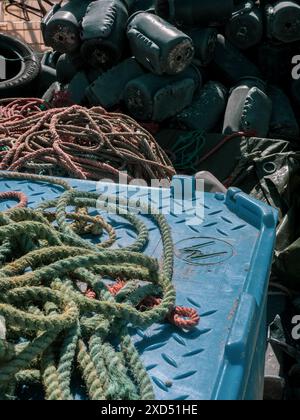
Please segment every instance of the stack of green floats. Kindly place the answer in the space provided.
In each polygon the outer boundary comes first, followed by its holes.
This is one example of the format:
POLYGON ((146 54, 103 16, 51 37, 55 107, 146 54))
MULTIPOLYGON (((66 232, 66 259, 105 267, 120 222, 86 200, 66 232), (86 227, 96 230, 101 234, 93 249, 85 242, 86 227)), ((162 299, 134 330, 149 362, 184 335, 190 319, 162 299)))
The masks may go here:
POLYGON ((162 128, 210 133, 221 132, 226 135, 237 131, 255 133, 256 137, 295 140, 299 138, 298 110, 300 102, 300 80, 291 75, 297 73, 300 36, 300 1, 263 0, 259 1, 241 0, 70 0, 61 7, 56 5, 43 20, 42 28, 45 44, 57 52, 49 60, 56 69, 57 81, 46 93, 44 97, 48 102, 62 90, 73 103, 89 106, 101 106, 108 110, 122 109, 138 121, 145 122, 154 122, 162 128))

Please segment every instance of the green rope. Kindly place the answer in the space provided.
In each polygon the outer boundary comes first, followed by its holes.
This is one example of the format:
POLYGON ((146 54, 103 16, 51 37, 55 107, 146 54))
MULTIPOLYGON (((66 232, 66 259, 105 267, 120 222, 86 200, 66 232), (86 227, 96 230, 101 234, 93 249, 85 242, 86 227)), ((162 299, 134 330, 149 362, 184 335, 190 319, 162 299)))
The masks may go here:
POLYGON ((41 381, 41 374, 40 370, 36 370, 31 369, 27 370, 20 370, 16 375, 16 382, 22 384, 39 384, 41 381))
POLYGON ((78 347, 78 362, 82 372, 83 377, 88 391, 89 397, 92 400, 105 400, 105 395, 102 386, 101 381, 98 377, 98 373, 91 356, 89 354, 86 346, 82 340, 79 340, 78 347))
POLYGON ((63 392, 61 386, 60 379, 57 370, 55 360, 54 350, 53 346, 49 346, 51 347, 47 348, 43 355, 41 363, 41 367, 43 383, 45 388, 45 394, 47 400, 63 400, 63 392))
POLYGON ((16 353, 15 346, 10 343, 9 344, 6 340, 0 339, 0 364, 4 362, 7 362, 11 360, 15 357, 16 353))
POLYGON ((76 350, 78 341, 80 334, 80 327, 79 322, 67 332, 65 337, 64 337, 60 351, 60 358, 57 370, 59 377, 62 389, 63 395, 63 400, 71 400, 73 399, 71 391, 71 383, 72 365, 76 355, 76 350))
POLYGON ((157 260, 142 254, 148 242, 148 231, 144 223, 130 211, 131 203, 119 198, 117 204, 106 204, 110 201, 108 196, 74 190, 64 181, 40 176, 17 174, 3 172, 2 178, 22 179, 46 183, 50 182, 65 190, 58 199, 44 202, 35 210, 18 208, 0 214, 0 316, 4 316, 7 331, 5 339, 0 340, 0 398, 16 399, 16 385, 38 383, 43 385, 46 400, 70 400, 74 398, 71 387, 73 374, 79 375, 91 400, 118 400, 154 399, 153 387, 150 378, 130 337, 127 326, 146 328, 154 323, 163 321, 175 305, 175 291, 172 284, 173 268, 173 245, 169 227, 164 217, 152 208, 151 216, 161 235, 164 249, 161 269, 157 260), (122 249, 112 249, 117 236, 114 230, 100 215, 93 217, 87 213, 91 207, 116 214, 129 222, 136 233, 136 238, 133 244, 122 249), (143 312, 138 309, 144 298, 153 294, 161 298, 161 304, 143 312), (114 296, 110 293, 105 282, 107 277, 113 280, 123 279, 126 285, 114 296), (82 287, 92 289, 97 296, 94 300, 83 294, 82 287), (97 245, 83 238, 85 234, 94 235, 99 240, 97 245), (108 234, 108 240, 102 238, 104 232, 108 234))

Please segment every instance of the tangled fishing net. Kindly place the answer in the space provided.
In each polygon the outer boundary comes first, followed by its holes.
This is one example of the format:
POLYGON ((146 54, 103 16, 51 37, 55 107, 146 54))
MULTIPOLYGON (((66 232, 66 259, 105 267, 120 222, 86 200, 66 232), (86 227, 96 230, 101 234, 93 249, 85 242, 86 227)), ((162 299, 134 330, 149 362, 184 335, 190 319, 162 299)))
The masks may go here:
MULTIPOLYGON (((148 230, 141 219, 129 212, 125 212, 121 198, 117 205, 108 204, 107 197, 93 193, 74 190, 64 181, 51 179, 52 184, 63 187, 65 191, 58 199, 43 203, 35 210, 18 206, 8 211, 0 213, 0 399, 16 399, 23 388, 35 384, 43 389, 44 397, 50 400, 74 400, 73 382, 75 377, 85 397, 94 400, 114 399, 153 399, 154 395, 151 381, 128 332, 128 325, 144 328, 171 316, 177 325, 185 328, 195 326, 199 321, 199 316, 182 308, 175 311, 175 291, 172 284, 173 266, 173 244, 168 224, 163 216, 153 214, 152 219, 160 231, 164 250, 162 267, 155 259, 142 254, 148 241, 148 230), (122 249, 111 248, 116 240, 116 231, 100 214, 91 217, 90 210, 95 208, 119 214, 122 207, 122 215, 137 233, 134 244, 122 249), (86 234, 97 239, 97 245, 86 239, 86 234), (1 337, 1 319, 4 320, 5 332, 1 337)), ((4 172, 0 177, 49 182, 47 177, 4 172)), ((27 202, 22 195, 15 195, 15 199, 25 206, 27 202)))
POLYGON ((109 113, 99 107, 88 109, 76 105, 66 108, 51 108, 41 100, 37 99, 0 100, 0 170, 27 172, 44 175, 69 176, 81 179, 99 180, 105 178, 119 180, 120 171, 126 171, 130 179, 134 178, 143 179, 150 183, 152 179, 170 179, 175 173, 171 161, 149 133, 128 116, 116 113, 109 113))

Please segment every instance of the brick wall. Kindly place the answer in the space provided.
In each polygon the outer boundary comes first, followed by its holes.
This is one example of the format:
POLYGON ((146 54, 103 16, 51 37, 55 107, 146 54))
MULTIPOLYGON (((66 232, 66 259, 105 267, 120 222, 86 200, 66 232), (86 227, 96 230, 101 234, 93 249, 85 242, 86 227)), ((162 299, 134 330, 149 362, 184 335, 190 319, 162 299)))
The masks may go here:
MULTIPOLYGON (((0 32, 8 34, 12 36, 23 40, 29 44, 33 49, 39 51, 43 51, 48 48, 44 46, 42 37, 40 29, 40 19, 36 16, 30 14, 31 22, 26 22, 21 20, 6 13, 4 9, 5 7, 6 0, 0 0, 0 32)), ((37 0, 26 0, 28 4, 35 6, 37 4, 37 0)), ((19 9, 13 9, 19 17, 22 13, 19 9)), ((52 0, 53 4, 55 1, 59 2, 59 0, 52 0)), ((49 8, 46 3, 44 7, 49 8)))

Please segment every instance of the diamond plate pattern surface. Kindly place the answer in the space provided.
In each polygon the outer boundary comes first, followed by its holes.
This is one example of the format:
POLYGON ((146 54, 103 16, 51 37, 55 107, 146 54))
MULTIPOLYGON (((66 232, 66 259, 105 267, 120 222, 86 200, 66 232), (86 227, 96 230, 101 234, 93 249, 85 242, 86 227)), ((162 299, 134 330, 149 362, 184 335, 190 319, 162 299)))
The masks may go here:
MULTIPOLYGON (((226 345, 240 297, 246 285, 247 277, 258 239, 259 231, 228 210, 223 196, 209 194, 205 195, 205 220, 200 226, 187 226, 185 215, 178 216, 173 213, 166 218, 170 224, 175 245, 175 272, 174 281, 177 291, 177 304, 196 308, 202 316, 199 326, 191 331, 182 331, 169 324, 155 325, 145 331, 131 329, 131 333, 154 384, 157 399, 187 400, 192 399, 214 399, 218 382, 226 362, 224 355, 226 345), (182 257, 182 244, 184 244, 184 257, 182 257)), ((29 196, 29 204, 32 208, 42 201, 56 197, 63 188, 41 183, 9 180, 0 180, 0 191, 22 191, 29 196)), ((115 246, 121 247, 134 241, 135 233, 124 219, 110 214, 108 219, 117 230, 118 240, 115 246)), ((161 260, 162 246, 158 232, 150 218, 142 216, 149 229, 150 235, 149 245, 144 252, 161 260)), ((92 182, 77 181, 70 181, 74 187, 89 191, 96 191, 96 184, 92 182)), ((0 210, 6 210, 16 203, 12 202, 0 202, 0 210)), ((102 186, 97 185, 97 192, 108 190, 102 186)), ((148 191, 144 189, 144 198, 148 198, 148 191)), ((127 194, 125 190, 119 194, 127 194)), ((128 193, 134 193, 136 189, 128 193)))

